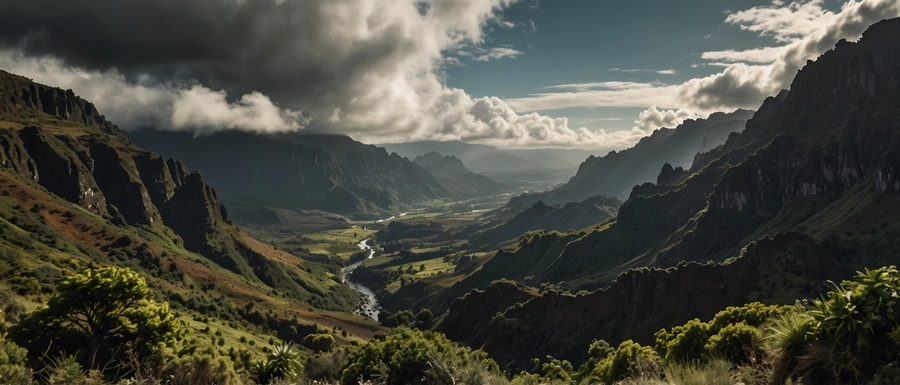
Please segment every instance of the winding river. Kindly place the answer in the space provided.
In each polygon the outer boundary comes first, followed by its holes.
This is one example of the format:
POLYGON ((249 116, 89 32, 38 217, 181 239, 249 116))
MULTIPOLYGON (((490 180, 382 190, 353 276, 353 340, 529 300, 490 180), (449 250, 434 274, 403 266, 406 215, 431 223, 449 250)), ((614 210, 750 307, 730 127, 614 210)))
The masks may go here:
MULTIPOLYGON (((354 313, 366 316, 376 320, 378 319, 379 309, 378 303, 374 292, 361 284, 353 282, 349 279, 350 274, 366 260, 364 260, 353 264, 343 269, 342 276, 343 282, 356 291, 362 294, 362 297, 354 310, 354 313)), ((376 251, 366 243, 369 239, 365 239, 358 243, 359 248, 364 251, 368 250, 368 255, 367 259, 372 259, 376 251)))

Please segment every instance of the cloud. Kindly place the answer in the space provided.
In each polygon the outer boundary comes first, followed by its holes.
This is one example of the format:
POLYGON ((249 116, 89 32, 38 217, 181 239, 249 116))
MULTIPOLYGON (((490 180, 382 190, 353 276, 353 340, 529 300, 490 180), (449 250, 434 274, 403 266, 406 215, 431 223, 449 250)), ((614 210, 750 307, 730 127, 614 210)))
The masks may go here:
MULTIPOLYGON (((522 52, 507 46, 484 48, 476 46, 466 46, 456 52, 457 55, 463 57, 467 57, 477 61, 485 62, 493 60, 499 60, 503 58, 514 58, 524 53, 522 52)), ((455 57, 449 57, 451 63, 459 63, 459 59, 455 57)))
POLYGON ((523 54, 522 52, 511 48, 503 47, 493 47, 486 53, 475 58, 476 61, 483 61, 498 60, 506 57, 513 58, 523 54))
MULTIPOLYGON (((186 90, 180 91, 177 99, 174 104, 171 117, 173 128, 195 130, 197 135, 223 130, 241 129, 268 132, 280 132, 297 130, 307 125, 309 120, 302 112, 279 108, 266 96, 258 92, 254 92, 243 95, 237 102, 229 103, 226 99, 227 93, 223 91, 214 91, 202 86, 196 85, 186 90)), ((334 113, 339 116, 339 109, 334 113)))
POLYGON ((506 99, 506 102, 516 110, 521 112, 532 111, 542 111, 581 107, 645 107, 655 105, 665 108, 674 108, 679 102, 677 98, 679 87, 675 85, 669 85, 658 83, 605 82, 596 84, 607 84, 606 89, 591 89, 596 87, 573 87, 579 85, 563 85, 572 87, 556 87, 560 88, 570 88, 574 91, 535 94, 526 97, 506 99), (609 85, 617 85, 621 87, 616 88, 609 85))
POLYGON ((690 80, 682 85, 678 91, 679 104, 684 107, 708 112, 741 108, 756 109, 765 97, 777 94, 781 90, 789 87, 794 76, 809 60, 813 60, 832 47, 841 39, 857 40, 870 25, 883 19, 900 16, 900 2, 893 0, 875 0, 849 1, 843 5, 839 13, 834 14, 821 8, 822 1, 814 0, 806 3, 796 2, 783 6, 776 4, 770 7, 759 7, 730 15, 726 21, 734 23, 743 23, 742 28, 764 34, 773 34, 777 40, 790 41, 778 54, 772 63, 765 66, 749 65, 737 63, 727 66, 723 72, 706 77, 690 80))
POLYGON ((630 89, 653 88, 651 87, 663 85, 659 82, 645 83, 637 82, 615 81, 608 81, 606 82, 579 83, 555 85, 541 88, 543 89, 569 89, 578 90, 601 89, 623 90, 630 89))
MULTIPOLYGON (((356 139, 374 143, 427 139, 455 139, 509 146, 582 146, 613 149, 631 145, 653 127, 670 124, 695 113, 757 107, 764 98, 789 85, 794 74, 809 59, 813 59, 843 38, 855 39, 870 23, 900 14, 897 0, 848 1, 837 13, 824 10, 818 0, 758 7, 728 15, 726 22, 785 44, 784 49, 707 52, 706 65, 726 66, 721 73, 681 84, 621 82, 604 82, 548 86, 547 92, 514 99, 476 98, 446 85, 443 71, 447 66, 464 64, 452 55, 462 51, 475 60, 495 60, 523 55, 511 46, 486 47, 485 31, 495 25, 505 27, 498 14, 517 0, 410 1, 406 0, 210 0, 79 1, 31 0, 0 2, 0 67, 51 85, 70 88, 91 101, 123 128, 151 125, 204 132, 225 128, 273 131, 304 128, 352 135, 356 139), (586 106, 653 108, 644 111, 631 130, 610 133, 570 127, 568 120, 532 112, 586 106)), ((675 69, 616 69, 612 72, 675 75, 675 69)))
POLYGON ((773 36, 777 42, 788 43, 796 41, 813 34, 820 30, 822 26, 834 24, 837 18, 836 14, 822 7, 824 0, 813 0, 806 2, 800 1, 792 2, 785 6, 783 1, 776 0, 769 6, 754 7, 750 9, 730 14, 726 19, 727 23, 740 25, 741 29, 759 33, 762 36, 773 36))
MULTIPOLYGON (((638 107, 655 106, 666 109, 683 109, 693 111, 703 116, 716 111, 732 111, 739 108, 756 109, 766 97, 771 96, 788 87, 799 69, 832 47, 841 39, 857 40, 868 26, 883 19, 900 16, 900 2, 893 0, 877 0, 847 1, 837 14, 823 9, 821 0, 814 0, 806 2, 795 2, 785 5, 777 1, 768 6, 755 8, 730 14, 726 19, 727 23, 740 25, 743 29, 760 33, 788 43, 780 47, 765 47, 741 51, 727 50, 702 53, 702 58, 711 62, 692 65, 692 69, 702 66, 723 67, 722 71, 706 77, 692 79, 680 84, 642 83, 619 82, 620 88, 610 86, 613 82, 574 84, 546 87, 546 89, 560 89, 568 91, 536 94, 506 101, 517 111, 542 111, 582 107, 638 107)), ((657 70, 611 68, 612 72, 644 72, 657 70)))
MULTIPOLYGON (((713 51, 702 53, 701 58, 707 60, 730 62, 758 63, 765 64, 775 62, 784 50, 784 47, 763 47, 759 48, 740 51, 733 50, 713 51)), ((711 65, 721 63, 708 63, 711 65)))
POLYGON ((609 71, 614 72, 633 73, 644 72, 660 74, 665 75, 672 75, 677 74, 677 71, 673 69, 665 69, 661 70, 655 69, 630 69, 614 68, 610 68, 609 71))
POLYGON ((664 127, 673 128, 681 124, 685 119, 696 119, 702 117, 692 111, 680 109, 678 110, 666 110, 662 111, 657 109, 656 106, 652 106, 639 114, 638 119, 634 122, 636 125, 635 129, 648 134, 657 129, 664 127))

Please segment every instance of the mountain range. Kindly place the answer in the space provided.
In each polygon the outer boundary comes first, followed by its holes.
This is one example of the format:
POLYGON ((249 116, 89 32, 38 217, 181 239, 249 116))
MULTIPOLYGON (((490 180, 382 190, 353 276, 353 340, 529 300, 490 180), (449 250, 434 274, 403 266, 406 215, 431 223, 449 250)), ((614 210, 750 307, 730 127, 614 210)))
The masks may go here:
POLYGON ((731 134, 742 131, 747 120, 754 112, 746 110, 738 110, 731 113, 714 113, 706 119, 687 120, 674 128, 663 128, 656 130, 649 136, 643 138, 633 147, 620 151, 613 151, 604 156, 598 157, 591 155, 580 164, 576 174, 564 184, 540 193, 524 194, 511 200, 507 206, 517 211, 538 201, 554 205, 581 201, 593 195, 617 196, 623 199, 627 198, 634 186, 656 181, 661 169, 668 163, 671 167, 689 168, 697 154, 705 152, 725 143, 731 134))
POLYGON ((449 159, 441 165, 429 169, 382 148, 357 142, 346 136, 302 133, 260 134, 237 131, 227 131, 196 137, 186 132, 139 130, 128 134, 138 145, 164 155, 178 157, 191 167, 201 170, 207 180, 215 186, 224 199, 237 202, 236 207, 249 207, 250 213, 240 212, 241 218, 253 218, 254 212, 269 206, 289 209, 318 210, 363 218, 377 218, 412 209, 429 201, 447 199, 458 200, 502 193, 511 189, 486 177, 470 172, 459 162, 452 164, 449 159))

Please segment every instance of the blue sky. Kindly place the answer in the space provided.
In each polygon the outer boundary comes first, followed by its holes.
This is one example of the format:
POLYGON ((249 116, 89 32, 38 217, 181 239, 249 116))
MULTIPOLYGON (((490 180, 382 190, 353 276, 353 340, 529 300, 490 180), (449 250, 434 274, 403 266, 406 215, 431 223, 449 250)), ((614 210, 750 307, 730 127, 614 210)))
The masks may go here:
POLYGON ((868 26, 883 19, 900 16, 900 0, 699 1, 477 0, 146 0, 135 2, 31 0, 0 2, 0 68, 49 85, 71 89, 92 102, 124 130, 147 126, 205 134, 232 129, 260 132, 306 131, 345 134, 367 143, 439 140, 489 144, 504 148, 585 148, 601 152, 629 147, 654 130, 719 111, 757 108, 765 98, 787 88, 798 70, 843 39, 856 40, 868 26))

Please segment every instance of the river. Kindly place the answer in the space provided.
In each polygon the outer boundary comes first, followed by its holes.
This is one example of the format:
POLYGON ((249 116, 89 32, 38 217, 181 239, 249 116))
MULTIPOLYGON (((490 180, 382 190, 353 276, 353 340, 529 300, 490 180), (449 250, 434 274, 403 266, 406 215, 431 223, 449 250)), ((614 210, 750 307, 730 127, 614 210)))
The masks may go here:
MULTIPOLYGON (((365 261, 365 259, 343 269, 342 276, 343 282, 356 291, 362 294, 362 297, 354 310, 354 314, 360 314, 378 320, 379 308, 378 303, 374 292, 367 287, 355 282, 352 282, 349 278, 350 274, 365 261)), ((372 259, 376 251, 366 243, 369 239, 365 239, 358 243, 358 247, 364 251, 368 250, 369 253, 367 259, 372 259)))

